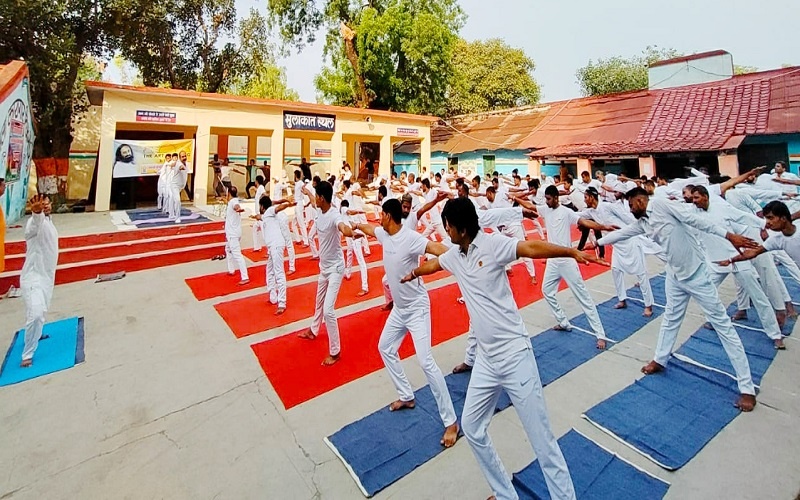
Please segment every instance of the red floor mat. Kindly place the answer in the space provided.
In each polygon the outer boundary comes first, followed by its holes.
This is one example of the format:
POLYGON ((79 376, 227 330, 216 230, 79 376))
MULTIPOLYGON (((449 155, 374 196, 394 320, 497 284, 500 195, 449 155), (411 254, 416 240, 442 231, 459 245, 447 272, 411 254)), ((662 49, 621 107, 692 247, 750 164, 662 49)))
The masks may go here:
MULTIPOLYGON (((248 267, 250 283, 243 286, 237 285, 240 279, 238 271, 231 277, 225 271, 218 273, 185 279, 185 281, 198 301, 206 300, 212 298, 221 297, 247 290, 255 289, 266 286, 265 263, 248 267)), ((296 259, 296 273, 286 276, 289 281, 316 275, 319 271, 319 260, 313 260, 309 257, 296 259)), ((382 248, 379 244, 372 247, 372 254, 366 257, 366 263, 376 262, 382 260, 382 248)), ((284 258, 285 269, 288 274, 288 259, 284 258)), ((227 269, 225 262, 220 260, 221 268, 227 269)), ((358 267, 354 261, 355 274, 358 274, 358 267)), ((356 279, 360 279, 360 274, 356 279)))
MULTIPOLYGON (((258 252, 254 251, 252 248, 242 249, 242 254, 253 263, 263 262, 267 260, 266 252, 262 247, 262 250, 258 252)), ((310 248, 302 246, 302 244, 294 243, 295 252, 298 254, 310 253, 310 248)), ((373 244, 370 247, 371 250, 380 245, 373 244)), ((371 242, 375 243, 375 239, 370 239, 371 242)), ((342 245, 344 249, 344 242, 342 245)))
MULTIPOLYGON (((303 403, 384 367, 377 349, 378 340, 388 313, 383 311, 378 306, 339 318, 342 352, 340 361, 331 367, 322 367, 321 362, 328 353, 328 339, 324 327, 315 341, 302 340, 296 337, 297 332, 255 344, 251 346, 263 370, 287 409, 303 403)), ((455 283, 430 291, 432 318, 432 345, 437 345, 462 334, 468 330, 469 319, 465 307, 455 301, 462 294, 455 283)), ((532 286, 522 264, 517 264, 510 280, 517 305, 524 307, 542 298, 540 286, 532 286)), ((581 267, 583 278, 588 279, 604 272, 609 268, 594 265, 581 267)), ((400 348, 401 357, 406 358, 414 354, 413 343, 408 335, 400 348)), ((536 269, 539 276, 544 272, 544 262, 536 261, 536 269)), ((451 366, 440 366, 445 373, 449 373, 451 366)))

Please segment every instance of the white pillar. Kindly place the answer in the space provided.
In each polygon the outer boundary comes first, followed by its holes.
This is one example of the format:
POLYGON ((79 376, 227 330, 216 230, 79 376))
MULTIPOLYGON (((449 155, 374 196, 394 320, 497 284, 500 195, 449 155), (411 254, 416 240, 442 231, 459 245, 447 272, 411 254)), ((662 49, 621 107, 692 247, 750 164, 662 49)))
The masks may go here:
POLYGON ((289 180, 294 180, 293 172, 288 172, 284 160, 284 133, 283 129, 275 129, 272 134, 270 143, 271 143, 270 155, 271 167, 271 176, 280 178, 283 176, 283 172, 286 172, 289 180))
POLYGON ((97 180, 95 202, 95 211, 106 211, 110 210, 111 185, 112 184, 114 160, 114 144, 116 129, 116 120, 112 117, 108 116, 108 109, 104 104, 103 117, 101 121, 100 142, 98 153, 98 165, 97 180))
POLYGON ((196 155, 194 159, 194 205, 208 210, 209 159, 210 151, 210 127, 207 125, 199 125, 196 132, 195 139, 196 143, 195 148, 196 155))
MULTIPOLYGON (((330 142, 330 169, 331 175, 338 176, 341 172, 343 155, 342 148, 343 145, 342 140, 342 135, 341 131, 335 131, 330 142)), ((352 165, 351 170, 352 172, 352 165)))
POLYGON ((655 162, 653 156, 649 156, 645 157, 639 157, 639 176, 644 175, 649 178, 656 175, 655 162))
POLYGON ((432 167, 431 165, 432 161, 431 154, 431 141, 429 137, 423 138, 420 142, 420 171, 423 166, 427 167, 428 171, 432 171, 432 167))
POLYGON ((379 170, 378 174, 389 178, 391 170, 391 164, 393 156, 391 136, 387 135, 383 135, 380 141, 379 170))
POLYGON ((592 176, 591 167, 591 163, 589 159, 579 158, 577 161, 576 173, 576 177, 580 177, 581 173, 584 171, 588 172, 590 176, 592 176))

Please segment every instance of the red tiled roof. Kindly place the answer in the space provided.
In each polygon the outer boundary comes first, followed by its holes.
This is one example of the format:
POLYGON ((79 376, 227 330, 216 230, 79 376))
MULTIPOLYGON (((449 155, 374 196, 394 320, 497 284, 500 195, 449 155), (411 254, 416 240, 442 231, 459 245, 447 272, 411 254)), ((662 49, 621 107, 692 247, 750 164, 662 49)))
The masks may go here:
POLYGON ((528 136, 531 130, 541 122, 548 112, 548 108, 530 107, 460 116, 449 119, 447 125, 437 124, 431 131, 432 151, 445 152, 452 154, 457 154, 470 151, 507 149, 512 150, 520 149, 520 142, 528 136))

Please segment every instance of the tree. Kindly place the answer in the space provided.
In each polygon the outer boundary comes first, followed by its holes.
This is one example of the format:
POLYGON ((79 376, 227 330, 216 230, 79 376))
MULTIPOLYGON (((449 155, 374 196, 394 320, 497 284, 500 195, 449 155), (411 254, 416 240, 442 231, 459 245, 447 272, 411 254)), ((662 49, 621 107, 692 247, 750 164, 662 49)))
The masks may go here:
POLYGON ((532 75, 535 65, 522 49, 510 47, 499 39, 469 42, 460 39, 455 48, 452 62, 453 74, 448 87, 446 115, 464 114, 536 104, 540 97, 540 89, 532 75))
POLYGON ((18 0, 0 2, 0 16, 6 29, 0 39, 0 61, 23 59, 27 62, 30 75, 30 91, 37 134, 33 154, 39 179, 45 179, 46 194, 56 197, 56 206, 64 197, 66 184, 56 182, 56 178, 66 176, 72 135, 73 99, 75 93, 86 93, 76 85, 81 71, 86 70, 86 56, 104 56, 114 47, 119 13, 115 0, 18 0))
POLYGON ((235 73, 229 84, 222 90, 226 93, 255 97, 288 100, 299 100, 299 94, 288 87, 284 69, 278 66, 274 57, 275 49, 269 39, 269 31, 266 20, 257 10, 251 9, 249 16, 241 21, 239 25, 239 45, 238 50, 239 58, 235 73))
POLYGON ((316 77, 315 82, 321 99, 335 104, 421 113, 439 113, 444 111, 447 82, 452 73, 451 66, 452 53, 457 41, 457 33, 466 18, 455 0, 367 0, 364 5, 346 0, 268 0, 271 24, 279 26, 283 41, 300 49, 307 43, 313 42, 320 30, 325 30, 326 41, 325 52, 330 64, 316 77))
POLYGON ((617 56, 606 59, 599 59, 596 63, 590 60, 588 65, 577 70, 576 74, 583 96, 603 95, 648 88, 648 65, 654 62, 677 57, 683 55, 674 49, 661 49, 655 46, 648 46, 641 54, 630 58, 625 58, 617 56))
POLYGON ((758 72, 760 69, 754 66, 738 65, 734 65, 734 75, 740 75, 758 72))

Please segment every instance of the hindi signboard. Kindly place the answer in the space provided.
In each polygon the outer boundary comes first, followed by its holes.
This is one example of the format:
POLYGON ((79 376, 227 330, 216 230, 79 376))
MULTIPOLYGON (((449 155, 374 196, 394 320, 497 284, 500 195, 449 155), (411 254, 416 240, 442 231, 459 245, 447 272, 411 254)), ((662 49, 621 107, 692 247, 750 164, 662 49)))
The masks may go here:
POLYGON ((335 128, 335 116, 331 115, 319 115, 284 111, 284 128, 291 130, 304 130, 330 132, 334 132, 335 128))
POLYGON ((140 110, 136 110, 136 122, 143 122, 166 123, 176 123, 176 113, 171 112, 140 110))
POLYGON ((419 129, 415 128, 399 127, 397 129, 397 137, 419 137, 419 129))

